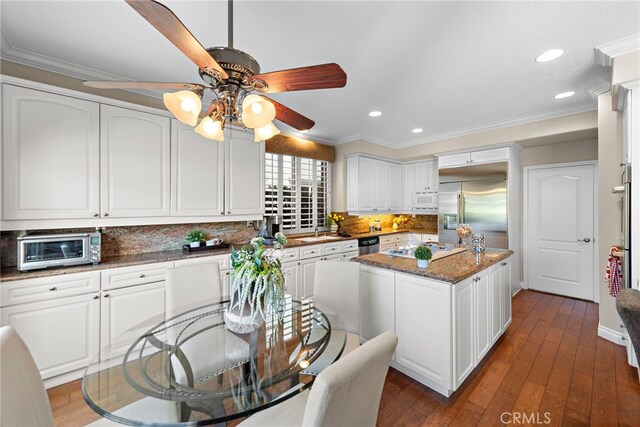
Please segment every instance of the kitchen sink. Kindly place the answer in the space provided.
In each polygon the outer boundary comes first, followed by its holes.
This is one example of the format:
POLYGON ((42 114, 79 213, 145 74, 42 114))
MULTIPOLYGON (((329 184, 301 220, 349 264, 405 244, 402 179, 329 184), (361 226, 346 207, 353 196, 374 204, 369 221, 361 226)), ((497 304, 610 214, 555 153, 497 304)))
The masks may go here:
POLYGON ((310 237, 295 239, 300 241, 309 242, 319 242, 323 241, 340 239, 340 237, 334 236, 320 236, 316 237, 310 237))

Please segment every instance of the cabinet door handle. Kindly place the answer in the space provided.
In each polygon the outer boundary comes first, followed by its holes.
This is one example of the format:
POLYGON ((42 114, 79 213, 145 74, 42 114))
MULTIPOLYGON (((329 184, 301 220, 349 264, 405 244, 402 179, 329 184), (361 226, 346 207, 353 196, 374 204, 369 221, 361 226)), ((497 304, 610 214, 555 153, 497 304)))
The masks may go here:
POLYGON ((144 278, 145 276, 145 274, 141 274, 140 273, 139 278, 144 278))
POLYGON ((104 213, 103 215, 104 217, 108 217, 109 215, 109 213, 104 213))
POLYGON ((221 210, 220 215, 224 215, 224 211, 222 211, 221 210))
POLYGON ((57 287, 53 286, 49 288, 50 291, 54 291, 57 290, 57 287))
POLYGON ((108 292, 106 295, 105 293, 103 297, 105 298, 108 298, 109 296, 108 292))
POLYGON ((227 211, 227 214, 231 214, 231 211, 227 211))
POLYGON ((583 242, 588 243, 592 240, 591 239, 587 237, 588 238, 584 238, 577 241, 579 242, 583 242))
POLYGON ((94 217, 99 217, 99 214, 98 213, 94 213, 93 216, 94 217))
POLYGON ((100 296, 97 295, 93 296, 94 301, 95 300, 100 298, 98 297, 100 296))
POLYGON ((298 261, 297 265, 301 265, 300 261, 299 263, 298 261))

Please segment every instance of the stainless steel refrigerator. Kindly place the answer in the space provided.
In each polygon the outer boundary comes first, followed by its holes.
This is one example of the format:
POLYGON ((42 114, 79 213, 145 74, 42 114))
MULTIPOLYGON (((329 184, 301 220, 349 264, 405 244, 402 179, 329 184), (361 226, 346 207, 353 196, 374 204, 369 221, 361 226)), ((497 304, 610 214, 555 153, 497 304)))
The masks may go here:
POLYGON ((613 187, 612 192, 617 193, 622 195, 621 205, 621 238, 623 251, 622 262, 623 282, 625 287, 632 288, 631 255, 631 238, 632 234, 631 227, 631 164, 622 164, 623 169, 621 181, 623 185, 613 187))
POLYGON ((446 243, 459 243, 456 228, 459 223, 468 223, 474 234, 479 233, 484 235, 486 247, 508 249, 507 220, 507 163, 497 163, 496 164, 472 166, 444 169, 439 170, 439 241, 446 243))

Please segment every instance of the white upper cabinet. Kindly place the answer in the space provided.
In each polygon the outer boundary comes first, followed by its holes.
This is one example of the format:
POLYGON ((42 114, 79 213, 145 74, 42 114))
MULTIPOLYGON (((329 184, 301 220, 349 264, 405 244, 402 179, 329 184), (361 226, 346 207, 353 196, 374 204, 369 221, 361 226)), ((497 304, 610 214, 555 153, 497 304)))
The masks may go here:
POLYGON ((99 136, 99 106, 95 103, 74 98, 5 84, 3 88, 2 100, 3 212, 3 220, 55 219, 64 218, 91 218, 99 213, 99 175, 100 171, 99 156, 100 143, 99 136))
POLYGON ((175 120, 171 121, 171 173, 172 201, 171 212, 172 216, 220 216, 224 214, 224 143, 210 140, 203 137, 194 132, 192 127, 175 120))
POLYGON ((347 211, 357 213, 363 213, 367 212, 376 213, 399 213, 402 209, 402 169, 401 164, 354 155, 347 158, 347 211))
MULTIPOLYGON (((403 184, 402 195, 403 199, 402 204, 404 213, 415 213, 424 214, 437 213, 437 207, 427 208, 423 205, 416 205, 417 200, 416 195, 420 193, 437 193, 439 188, 438 179, 438 167, 437 160, 429 160, 427 161, 416 162, 403 165, 403 184)), ((432 195, 425 195, 428 197, 435 197, 432 195)), ((424 194, 419 198, 423 200, 424 194)))
POLYGON ((392 163, 387 163, 387 170, 386 191, 387 207, 388 210, 398 212, 402 210, 402 191, 400 187, 402 180, 402 169, 401 165, 392 163))
POLYGON ((509 160, 509 148, 507 147, 494 149, 483 150, 465 153, 461 153, 439 156, 438 159, 438 167, 441 168, 456 167, 479 163, 489 163, 509 160))
POLYGON ((101 205, 103 217, 157 217, 170 215, 170 118, 113 106, 101 105, 101 205))
POLYGON ((388 177, 388 164, 385 162, 374 160, 373 163, 373 181, 369 184, 372 186, 373 198, 374 201, 372 210, 381 212, 388 210, 388 189, 387 187, 390 183, 388 177))
POLYGON ((235 129, 231 131, 225 129, 225 154, 226 160, 225 187, 225 215, 235 215, 264 214, 264 142, 254 142, 252 135, 235 129))

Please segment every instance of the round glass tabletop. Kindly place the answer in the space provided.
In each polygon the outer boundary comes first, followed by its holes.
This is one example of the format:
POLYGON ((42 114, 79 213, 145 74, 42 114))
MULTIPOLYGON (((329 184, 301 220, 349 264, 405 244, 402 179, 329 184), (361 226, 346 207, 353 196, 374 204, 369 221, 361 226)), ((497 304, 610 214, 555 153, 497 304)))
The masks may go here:
POLYGON ((343 351, 346 338, 343 331, 332 331, 328 318, 309 301, 297 302, 288 298, 282 315, 267 318, 260 328, 250 334, 235 334, 225 327, 223 315, 227 302, 218 302, 183 310, 177 315, 166 314, 148 320, 123 334, 102 350, 84 374, 82 388, 83 395, 88 405, 104 417, 120 423, 132 425, 165 423, 191 425, 217 423, 244 416, 281 402, 310 387, 315 375, 338 358, 343 351))

